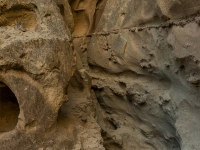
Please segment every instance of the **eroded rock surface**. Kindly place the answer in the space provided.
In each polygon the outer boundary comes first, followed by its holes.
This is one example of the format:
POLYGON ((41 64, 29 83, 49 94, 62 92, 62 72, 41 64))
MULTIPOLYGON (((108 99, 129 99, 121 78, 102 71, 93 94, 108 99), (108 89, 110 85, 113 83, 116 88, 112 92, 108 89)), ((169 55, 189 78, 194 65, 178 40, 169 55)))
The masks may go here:
POLYGON ((15 149, 56 150, 156 150, 200 150, 200 118, 199 83, 200 79, 199 70, 200 53, 198 49, 199 45, 199 24, 200 20, 199 11, 200 0, 192 2, 181 0, 168 1, 160 0, 66 0, 36 0, 32 1, 26 0, 10 1, 2 0, 0 4, 0 137, 0 149, 5 150, 15 149))
MULTIPOLYGON (((14 93, 15 98, 10 98, 10 94, 5 95, 3 86, 0 88, 2 93, 0 107, 2 111, 11 111, 18 116, 16 127, 8 133, 7 130, 10 120, 14 121, 13 119, 9 119, 9 116, 6 117, 5 123, 1 122, 0 146, 2 150, 7 149, 37 149, 43 146, 45 144, 53 148, 61 144, 58 142, 56 146, 50 137, 54 137, 54 140, 58 140, 55 133, 51 133, 54 129, 57 121, 58 111, 63 102, 67 100, 66 88, 71 77, 74 71, 76 60, 75 53, 72 47, 71 40, 71 35, 55 2, 49 1, 1 1, 0 8, 0 42, 0 81, 9 89, 14 93), (17 115, 12 108, 15 103, 11 101, 16 98, 20 111, 17 115), (11 104, 5 109, 6 101, 11 104)), ((1 115, 2 119, 5 119, 3 112, 1 115)))
POLYGON ((75 48, 79 53, 82 62, 92 79, 92 89, 94 90, 99 106, 97 110, 97 121, 102 129, 101 133, 104 140, 103 145, 107 150, 123 149, 127 150, 138 149, 180 150, 178 149, 189 150, 199 149, 200 129, 198 125, 200 120, 198 116, 199 108, 199 64, 198 38, 199 24, 199 1, 192 2, 184 1, 172 1, 152 0, 148 1, 142 0, 122 0, 120 1, 108 0, 100 20, 93 33, 83 34, 75 37, 74 42, 75 48))

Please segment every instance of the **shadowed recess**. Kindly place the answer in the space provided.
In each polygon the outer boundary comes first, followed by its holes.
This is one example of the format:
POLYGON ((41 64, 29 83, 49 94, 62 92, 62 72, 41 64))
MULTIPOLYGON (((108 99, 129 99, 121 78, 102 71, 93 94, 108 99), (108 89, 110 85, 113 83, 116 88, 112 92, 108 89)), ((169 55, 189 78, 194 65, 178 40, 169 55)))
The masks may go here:
POLYGON ((16 125, 18 121, 18 116, 20 111, 18 102, 14 94, 10 89, 9 87, 4 84, 5 83, 0 82, 0 133, 2 132, 6 132, 10 131, 15 128, 16 125))

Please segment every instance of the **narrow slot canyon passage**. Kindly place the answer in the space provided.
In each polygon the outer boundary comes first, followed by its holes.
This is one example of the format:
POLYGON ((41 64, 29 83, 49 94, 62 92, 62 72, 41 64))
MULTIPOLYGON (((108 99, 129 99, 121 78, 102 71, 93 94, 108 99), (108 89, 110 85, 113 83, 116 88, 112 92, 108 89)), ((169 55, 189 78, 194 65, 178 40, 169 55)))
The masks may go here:
POLYGON ((17 99, 14 94, 10 89, 9 87, 4 84, 5 83, 0 82, 0 133, 5 132, 12 131, 10 130, 14 129, 18 121, 18 116, 20 111, 19 106, 17 99))

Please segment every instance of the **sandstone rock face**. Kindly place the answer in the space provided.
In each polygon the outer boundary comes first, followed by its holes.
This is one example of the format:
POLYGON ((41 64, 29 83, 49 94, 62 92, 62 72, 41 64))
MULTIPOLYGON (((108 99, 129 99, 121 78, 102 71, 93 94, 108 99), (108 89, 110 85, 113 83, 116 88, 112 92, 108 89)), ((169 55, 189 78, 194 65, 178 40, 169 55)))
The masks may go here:
POLYGON ((0 109, 0 150, 7 150, 13 149, 26 150, 133 150, 200 150, 200 119, 199 115, 200 111, 199 90, 200 79, 199 64, 200 60, 199 45, 200 0, 192 2, 181 0, 166 1, 162 0, 57 0, 17 0, 1 0, 0 5, 0 109))
POLYGON ((10 98, 10 93, 1 96, 1 103, 0 108, 5 111, 5 112, 0 114, 2 120, 1 125, 0 149, 38 149, 45 139, 47 146, 54 147, 48 140, 50 132, 57 122, 58 111, 63 102, 67 100, 66 88, 71 77, 75 69, 75 53, 72 47, 71 40, 71 35, 55 2, 49 1, 22 1, 17 1, 1 1, 0 12, 0 42, 0 80, 3 86, 0 89, 2 95, 7 87, 7 91, 14 94, 14 98, 10 98), (12 117, 8 117, 10 112, 6 112, 7 111, 15 111, 11 109, 18 103, 19 112, 14 112, 13 116, 18 115, 17 123, 13 130, 7 132, 7 126, 3 123, 14 121, 12 117), (8 105, 6 110, 4 105, 8 105), (17 102, 13 100, 16 98, 17 102))

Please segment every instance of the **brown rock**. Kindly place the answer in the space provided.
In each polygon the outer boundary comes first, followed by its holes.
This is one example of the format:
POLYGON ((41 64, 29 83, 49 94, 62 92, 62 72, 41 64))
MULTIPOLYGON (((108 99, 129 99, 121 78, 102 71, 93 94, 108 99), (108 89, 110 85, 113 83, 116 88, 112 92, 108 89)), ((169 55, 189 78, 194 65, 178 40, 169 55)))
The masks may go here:
POLYGON ((171 1, 157 0, 57 0, 12 0, 8 1, 2 0, 0 4, 0 150, 20 149, 27 150, 130 150, 197 150, 200 146, 199 142, 200 138, 199 115, 200 109, 199 92, 200 76, 199 63, 200 59, 199 46, 199 7, 200 1, 175 0, 171 1))

